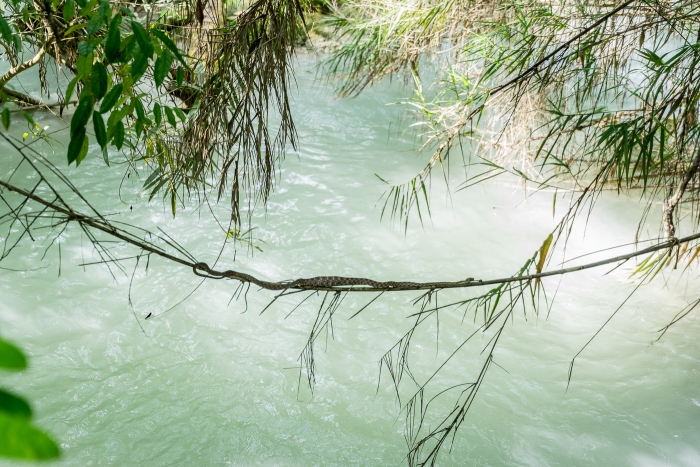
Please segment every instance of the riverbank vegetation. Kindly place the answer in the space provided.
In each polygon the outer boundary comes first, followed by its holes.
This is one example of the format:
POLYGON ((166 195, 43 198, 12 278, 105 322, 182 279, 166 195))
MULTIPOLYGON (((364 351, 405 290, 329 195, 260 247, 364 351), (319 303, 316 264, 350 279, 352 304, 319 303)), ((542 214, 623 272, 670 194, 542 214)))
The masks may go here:
MULTIPOLYGON (((495 177, 515 177, 530 189, 552 191, 552 209, 562 220, 512 277, 441 281, 437 278, 417 278, 415 282, 325 276, 278 282, 207 264, 180 247, 175 233, 151 232, 110 220, 73 186, 58 164, 6 133, 2 133, 39 180, 26 183, 2 178, 3 259, 41 227, 78 228, 88 237, 106 266, 158 256, 205 278, 234 280, 237 298, 246 296, 251 284, 277 293, 271 300, 306 291, 300 302, 320 295, 317 319, 300 354, 301 368, 311 386, 315 378, 314 342, 327 329, 347 293, 365 293, 367 306, 384 293, 416 293, 415 324, 382 359, 381 368, 391 376, 398 396, 407 386, 411 396, 402 400, 409 465, 433 465, 460 428, 494 359, 499 339, 516 310, 537 311, 547 300, 543 279, 603 265, 619 266, 640 258, 634 278, 640 285, 668 269, 690 270, 700 254, 697 231, 700 158, 698 112, 700 86, 696 71, 700 57, 700 9, 689 1, 553 2, 504 0, 346 1, 340 3, 264 0, 238 5, 219 0, 126 3, 104 0, 14 0, 5 3, 0 28, 3 57, 11 67, 0 78, 4 128, 30 123, 25 137, 49 138, 30 113, 49 107, 69 123, 70 141, 65 150, 66 163, 80 165, 93 143, 100 147, 105 166, 118 162, 129 176, 141 177, 146 197, 165 201, 175 217, 180 206, 222 202, 231 204, 223 241, 251 241, 250 214, 264 207, 273 192, 287 151, 298 146, 290 100, 294 85, 295 51, 314 43, 315 28, 327 38, 328 55, 319 73, 336 84, 339 96, 350 98, 383 79, 403 79, 415 92, 408 102, 429 157, 421 171, 405 183, 387 183, 381 215, 407 229, 408 222, 426 222, 430 215, 430 185, 432 176, 453 184, 450 168, 465 173, 453 190, 462 190, 495 177), (444 309, 481 317, 480 333, 489 333, 477 379, 440 387, 413 379, 408 365, 412 335, 444 309), (633 240, 640 247, 599 261, 563 268, 549 267, 556 249, 563 250, 575 222, 583 222, 603 193, 639 196, 648 206, 633 240), (43 93, 39 100, 11 86, 22 72, 39 74, 43 93), (437 305, 441 290, 485 288, 479 295, 437 305), (454 398, 454 410, 436 415, 428 412, 429 400, 436 396, 454 398), (108 245, 114 238, 132 245, 136 254, 127 260, 113 256, 108 245), (658 235, 648 240, 641 229, 651 221, 658 223, 658 235), (659 219, 646 218, 659 202, 663 208, 659 219), (21 194, 19 203, 5 197, 9 192, 21 194)), ((700 298, 678 314, 669 327, 691 312, 700 298)))

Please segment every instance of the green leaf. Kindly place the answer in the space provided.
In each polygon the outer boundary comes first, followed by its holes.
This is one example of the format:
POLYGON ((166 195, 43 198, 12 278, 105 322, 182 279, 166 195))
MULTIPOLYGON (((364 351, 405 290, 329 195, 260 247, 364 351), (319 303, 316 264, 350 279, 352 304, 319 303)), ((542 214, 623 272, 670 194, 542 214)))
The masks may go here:
POLYGON ((92 70, 91 81, 91 87, 94 97, 99 100, 103 98, 107 90, 108 84, 108 77, 106 68, 102 62, 96 62, 93 66, 92 70))
POLYGON ((66 0, 63 7, 63 17, 66 22, 70 22, 73 18, 75 14, 75 4, 74 0, 66 0))
POLYGON ((107 148, 105 147, 103 148, 102 149, 103 159, 106 164, 108 167, 110 166, 109 161, 107 148))
POLYGON ((116 147, 120 150, 123 146, 125 135, 124 125, 122 121, 117 121, 114 134, 114 143, 116 147))
POLYGON ((26 357, 24 355, 22 351, 12 344, 4 340, 0 339, 0 368, 9 369, 9 370, 18 371, 26 369, 27 365, 26 357))
POLYGON ((179 117, 182 122, 185 122, 186 118, 186 116, 184 112, 179 108, 176 107, 172 109, 178 117, 179 117))
POLYGON ((161 105, 160 104, 156 102, 154 105, 153 110, 154 117, 156 124, 156 125, 160 126, 162 119, 161 105))
POLYGON ((183 67, 179 66, 177 70, 176 79, 177 79, 177 83, 179 87, 182 87, 184 80, 184 71, 183 67))
POLYGON ((177 122, 175 116, 173 112, 169 107, 165 106, 163 108, 164 112, 165 110, 166 117, 171 126, 175 127, 177 126, 177 122))
POLYGON ((86 55, 82 55, 78 57, 76 66, 79 76, 85 80, 91 75, 92 71, 92 65, 94 58, 94 54, 90 53, 86 55))
POLYGON ((114 63, 119 60, 121 41, 120 29, 119 28, 122 18, 119 14, 112 19, 109 27, 108 36, 105 45, 105 54, 108 61, 114 63))
POLYGON ((152 29, 151 33, 159 39, 174 55, 183 65, 186 68, 191 71, 192 71, 186 62, 175 43, 164 33, 161 31, 156 29, 152 29))
POLYGON ((4 108, 2 112, 2 124, 6 131, 7 129, 8 131, 11 121, 11 114, 8 108, 4 108))
POLYGON ((108 0, 103 0, 100 4, 98 10, 99 14, 104 21, 108 22, 111 16, 111 9, 110 4, 108 0))
POLYGON ((103 19, 100 15, 96 15, 88 21, 86 28, 88 35, 92 35, 100 29, 103 23, 103 19))
POLYGON ((77 160, 82 150, 83 144, 85 140, 87 140, 85 127, 83 126, 82 128, 78 129, 74 135, 71 138, 69 143, 67 157, 69 166, 73 162, 77 160))
POLYGON ((70 102, 70 100, 72 96, 79 78, 76 75, 69 83, 66 89, 65 97, 65 101, 66 103, 70 102))
POLYGON ((105 148, 108 142, 104 121, 102 117, 98 111, 93 111, 93 125, 96 139, 101 148, 105 148))
POLYGON ((154 52, 154 48, 148 33, 141 24, 136 21, 132 21, 131 25, 138 44, 141 50, 142 54, 146 56, 146 58, 151 58, 154 52))
POLYGON ((27 420, 0 413, 0 456, 7 457, 25 459, 53 459, 58 457, 60 453, 58 445, 47 435, 31 425, 27 420))
POLYGON ((76 0, 76 3, 82 8, 84 8, 86 5, 86 0, 76 0))
POLYGON ((136 98, 132 98, 132 102, 134 105, 138 119, 141 120, 145 120, 145 111, 142 104, 140 100, 136 98))
POLYGON ((111 110, 114 106, 121 96, 123 89, 123 83, 118 83, 107 93, 102 102, 99 108, 99 113, 103 114, 111 110))
POLYGON ((0 389, 0 411, 12 416, 19 417, 26 419, 30 419, 32 415, 31 407, 29 405, 25 400, 20 397, 0 389))
POLYGON ((81 99, 71 120, 71 129, 70 131, 71 137, 80 129, 84 129, 89 119, 93 107, 92 100, 92 96, 81 96, 81 99))
POLYGON ((154 66, 154 77, 156 88, 162 85, 165 78, 168 74, 173 61, 174 60, 172 54, 168 50, 164 50, 161 54, 157 59, 154 66))
POLYGON ((140 50, 134 59, 131 66, 131 72, 134 82, 138 81, 144 73, 148 67, 148 57, 140 50))
POLYGON ((0 15, 0 34, 5 42, 9 44, 13 41, 13 33, 4 17, 5 16, 0 15))
POLYGON ((12 38, 13 45, 16 53, 19 54, 23 51, 22 41, 19 35, 13 35, 12 38))
POLYGON ((89 147, 89 140, 87 136, 85 136, 81 147, 76 159, 76 167, 80 165, 80 164, 85 158, 87 154, 89 147))
POLYGON ((64 37, 68 37, 69 35, 77 30, 81 29, 86 27, 87 23, 86 22, 83 22, 76 24, 67 29, 64 34, 64 37))

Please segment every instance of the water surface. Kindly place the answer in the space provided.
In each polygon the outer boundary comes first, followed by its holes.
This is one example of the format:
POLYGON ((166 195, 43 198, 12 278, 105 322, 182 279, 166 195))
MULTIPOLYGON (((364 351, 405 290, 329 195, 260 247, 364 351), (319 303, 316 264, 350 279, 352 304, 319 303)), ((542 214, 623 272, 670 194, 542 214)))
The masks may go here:
MULTIPOLYGON (((298 356, 306 341, 320 300, 312 300, 287 317, 297 302, 289 297, 259 315, 274 294, 251 289, 246 300, 231 300, 236 284, 223 281, 200 282, 190 271, 156 258, 136 269, 130 292, 134 262, 125 262, 128 275, 81 263, 99 259, 76 227, 61 235, 61 271, 56 247, 41 260, 46 243, 27 241, 2 267, 33 270, 22 272, 0 271, 0 332, 23 347, 31 358, 31 370, 3 378, 3 384, 33 401, 38 424, 58 438, 65 454, 56 465, 222 465, 299 466, 402 465, 406 451, 401 414, 388 380, 377 385, 379 359, 409 327, 414 293, 387 295, 350 321, 367 297, 348 297, 333 323, 333 332, 317 346, 318 372, 313 396, 299 383, 298 356)), ((495 356, 502 369, 491 370, 450 454, 445 450, 440 465, 526 466, 586 465, 700 466, 700 371, 700 320, 692 314, 652 345, 658 329, 695 296, 695 275, 663 278, 639 289, 577 361, 572 384, 566 392, 568 362, 634 289, 630 264, 604 277, 604 268, 544 281, 549 295, 558 291, 550 314, 516 313, 495 356)), ((557 221, 552 212, 552 193, 531 194, 514 180, 495 180, 448 197, 438 177, 432 189, 432 218, 421 226, 414 217, 407 231, 380 218, 377 202, 386 188, 374 174, 393 181, 405 181, 422 165, 402 107, 387 105, 409 95, 400 85, 385 83, 354 99, 334 100, 330 86, 315 80, 311 58, 303 57, 298 71, 298 97, 293 105, 301 146, 286 157, 277 190, 266 210, 257 210, 254 221, 261 251, 228 250, 218 263, 274 280, 329 274, 392 280, 450 280, 499 277, 514 273, 539 246, 557 221)), ((202 261, 214 261, 224 236, 207 209, 184 208, 173 220, 168 203, 139 196, 142 181, 124 177, 124 165, 105 166, 95 146, 82 166, 64 170, 101 211, 115 214, 117 219, 150 228, 162 227, 202 261)), ((638 200, 608 196, 600 200, 586 230, 577 230, 568 245, 568 256, 632 241, 643 206, 638 200)), ((415 338, 412 360, 417 377, 425 377, 480 321, 460 312, 443 312, 438 322, 429 322, 415 338)), ((474 379, 487 338, 479 339, 441 372, 439 385, 474 379)), ((36 114, 39 123, 60 129, 61 123, 49 114, 36 114)), ((65 169, 63 148, 50 157, 65 169)), ((123 245, 115 246, 125 257, 136 252, 123 245)), ((6 177, 12 166, 3 162, 1 176, 6 177)), ((213 209, 225 219, 225 205, 213 209)), ((435 410, 450 408, 446 398, 435 410)), ((451 175, 459 183, 459 169, 451 175)))

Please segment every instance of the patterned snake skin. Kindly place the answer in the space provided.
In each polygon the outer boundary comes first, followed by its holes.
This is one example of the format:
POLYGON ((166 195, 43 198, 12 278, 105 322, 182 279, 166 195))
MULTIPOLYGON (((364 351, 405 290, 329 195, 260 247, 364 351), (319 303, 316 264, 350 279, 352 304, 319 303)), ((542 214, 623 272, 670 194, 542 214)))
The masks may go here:
POLYGON ((368 288, 380 290, 397 289, 413 290, 418 289, 434 289, 454 287, 459 284, 468 284, 476 281, 472 278, 457 282, 432 282, 428 283, 406 282, 381 282, 363 278, 353 278, 334 276, 321 276, 304 279, 298 279, 291 282, 273 282, 263 281, 245 273, 229 270, 221 272, 213 270, 205 263, 200 262, 193 265, 193 270, 195 274, 201 277, 216 279, 229 278, 251 283, 269 290, 304 289, 330 289, 354 286, 364 286, 368 288))

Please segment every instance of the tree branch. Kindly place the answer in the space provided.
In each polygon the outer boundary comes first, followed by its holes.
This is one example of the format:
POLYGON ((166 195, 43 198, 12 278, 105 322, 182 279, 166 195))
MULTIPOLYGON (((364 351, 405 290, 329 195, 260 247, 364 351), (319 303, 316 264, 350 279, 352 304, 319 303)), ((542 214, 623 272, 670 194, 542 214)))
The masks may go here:
POLYGON ((695 234, 678 239, 672 238, 644 249, 627 254, 577 266, 538 273, 484 280, 467 279, 462 281, 442 282, 383 282, 359 278, 351 278, 356 284, 347 284, 349 278, 337 277, 318 277, 307 279, 298 279, 292 282, 274 282, 266 281, 245 273, 233 270, 218 271, 210 268, 207 264, 185 259, 172 255, 150 243, 144 241, 127 231, 116 227, 104 219, 93 218, 46 200, 34 193, 0 180, 0 185, 42 205, 66 217, 65 222, 76 221, 82 225, 96 229, 163 258, 191 268, 195 274, 208 278, 217 279, 226 278, 255 285, 268 290, 290 290, 368 292, 428 290, 477 287, 499 284, 528 281, 575 272, 615 263, 624 262, 636 257, 677 246, 700 238, 700 233, 695 234))
POLYGON ((0 89, 3 89, 7 83, 9 81, 20 73, 36 65, 42 59, 46 52, 46 48, 47 48, 51 41, 49 41, 41 47, 34 57, 12 68, 0 77, 0 89))

